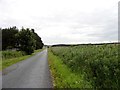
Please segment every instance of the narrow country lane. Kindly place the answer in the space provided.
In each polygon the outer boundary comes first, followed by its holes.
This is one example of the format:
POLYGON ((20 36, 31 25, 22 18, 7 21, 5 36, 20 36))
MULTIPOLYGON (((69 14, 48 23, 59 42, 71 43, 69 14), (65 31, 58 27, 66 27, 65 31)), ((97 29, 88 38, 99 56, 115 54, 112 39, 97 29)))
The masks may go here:
POLYGON ((20 62, 9 67, 3 71, 2 80, 2 88, 52 88, 52 80, 50 74, 47 57, 47 49, 46 49, 41 52, 40 52, 34 56, 26 60, 20 62))

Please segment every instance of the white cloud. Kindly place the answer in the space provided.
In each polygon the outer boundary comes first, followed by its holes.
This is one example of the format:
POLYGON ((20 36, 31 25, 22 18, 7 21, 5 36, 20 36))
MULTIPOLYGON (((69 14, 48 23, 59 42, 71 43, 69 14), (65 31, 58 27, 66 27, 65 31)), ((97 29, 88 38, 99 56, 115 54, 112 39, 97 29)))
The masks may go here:
POLYGON ((35 28, 36 32, 40 35, 42 39, 45 44, 67 43, 87 43, 94 42, 117 41, 118 34, 117 25, 117 8, 118 0, 0 0, 0 27, 5 28, 3 27, 8 27, 16 25, 19 28, 23 26, 26 27, 35 28))

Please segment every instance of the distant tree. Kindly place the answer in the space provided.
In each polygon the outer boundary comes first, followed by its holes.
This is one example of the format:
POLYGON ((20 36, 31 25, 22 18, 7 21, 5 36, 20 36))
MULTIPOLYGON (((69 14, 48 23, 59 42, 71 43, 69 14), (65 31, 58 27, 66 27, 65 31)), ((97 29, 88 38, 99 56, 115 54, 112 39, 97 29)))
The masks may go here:
POLYGON ((0 52, 2 49, 2 29, 0 27, 0 52))
POLYGON ((2 29, 2 50, 4 50, 8 48, 15 48, 16 42, 15 34, 19 33, 18 32, 18 30, 15 26, 13 27, 2 29))
POLYGON ((19 49, 20 50, 24 51, 28 54, 30 54, 34 52, 34 49, 41 49, 43 46, 44 45, 41 39, 38 35, 37 32, 36 34, 34 29, 33 29, 30 30, 29 28, 25 29, 24 30, 23 26, 21 30, 17 29, 17 28, 15 25, 14 27, 6 28, 4 29, 0 28, 0 31, 2 31, 2 42, 1 40, 2 44, 2 50, 10 49, 15 48, 19 49))
POLYGON ((43 45, 44 45, 41 39, 41 37, 39 37, 37 33, 36 34, 34 29, 31 29, 32 32, 35 40, 36 40, 36 48, 34 49, 42 49, 43 45))
POLYGON ((20 32, 17 34, 16 33, 17 41, 17 45, 19 46, 16 46, 20 48, 20 50, 24 51, 28 54, 32 54, 34 51, 36 44, 35 46, 36 40, 34 38, 33 34, 28 27, 27 29, 22 28, 20 32))

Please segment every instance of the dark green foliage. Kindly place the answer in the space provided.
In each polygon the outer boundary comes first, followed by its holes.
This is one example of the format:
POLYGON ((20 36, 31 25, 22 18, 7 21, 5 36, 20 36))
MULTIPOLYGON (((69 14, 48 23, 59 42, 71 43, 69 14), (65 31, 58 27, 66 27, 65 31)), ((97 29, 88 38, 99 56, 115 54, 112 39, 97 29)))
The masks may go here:
POLYGON ((36 41, 35 40, 32 32, 27 28, 26 31, 23 27, 22 29, 17 35, 16 33, 17 41, 19 44, 18 45, 20 46, 17 46, 21 49, 20 50, 24 51, 28 54, 32 54, 34 52, 35 46, 36 41))
POLYGON ((53 47, 52 51, 54 54, 59 56, 63 61, 73 72, 83 74, 84 78, 88 81, 92 83, 91 84, 95 89, 100 88, 119 88, 119 82, 117 81, 120 81, 119 74, 120 76, 120 66, 118 60, 118 44, 114 44, 112 45, 87 45, 89 46, 84 45, 69 47, 53 47))
POLYGON ((2 29, 0 27, 0 52, 2 49, 2 29))
POLYGON ((36 51, 38 49, 42 49, 43 45, 44 45, 41 39, 38 35, 38 34, 34 32, 34 29, 31 29, 32 32, 35 40, 36 40, 36 49, 35 47, 36 51))
POLYGON ((34 32, 34 29, 29 30, 31 29, 27 28, 28 29, 21 28, 23 29, 19 30, 15 27, 10 28, 12 27, 9 28, 1 29, 2 31, 2 50, 10 49, 14 49, 16 48, 18 50, 24 51, 28 54, 32 54, 36 48, 36 50, 38 49, 42 49, 43 45, 41 38, 37 35, 38 34, 34 32))
POLYGON ((2 29, 2 50, 8 49, 15 48, 16 38, 15 39, 15 34, 18 33, 18 29, 15 27, 12 27, 8 28, 2 29))

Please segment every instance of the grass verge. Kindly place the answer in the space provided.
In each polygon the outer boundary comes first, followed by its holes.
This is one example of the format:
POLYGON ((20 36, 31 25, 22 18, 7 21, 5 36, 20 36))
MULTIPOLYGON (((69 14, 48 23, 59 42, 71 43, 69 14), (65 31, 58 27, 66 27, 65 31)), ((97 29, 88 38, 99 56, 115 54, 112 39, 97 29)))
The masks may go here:
POLYGON ((48 58, 50 70, 53 78, 53 84, 54 88, 91 88, 91 87, 90 83, 86 82, 83 78, 82 75, 79 75, 74 73, 64 64, 63 63, 61 59, 57 56, 53 55, 53 54, 49 49, 48 54, 48 58))
POLYGON ((27 55, 13 58, 9 59, 2 59, 2 62, 0 64, 2 63, 2 68, 1 66, 0 70, 7 68, 9 66, 14 64, 18 62, 26 59, 30 57, 43 50, 44 49, 38 49, 40 50, 35 50, 34 53, 30 54, 32 55, 27 55))

